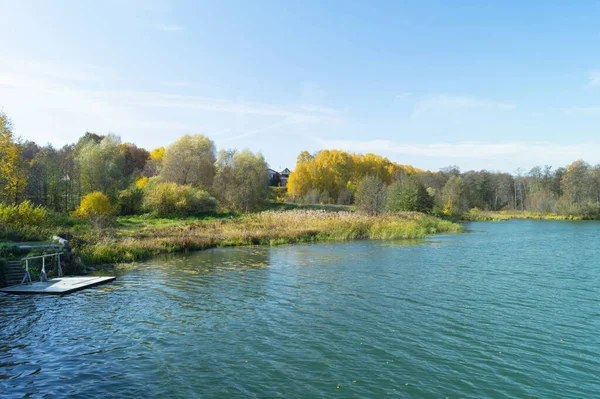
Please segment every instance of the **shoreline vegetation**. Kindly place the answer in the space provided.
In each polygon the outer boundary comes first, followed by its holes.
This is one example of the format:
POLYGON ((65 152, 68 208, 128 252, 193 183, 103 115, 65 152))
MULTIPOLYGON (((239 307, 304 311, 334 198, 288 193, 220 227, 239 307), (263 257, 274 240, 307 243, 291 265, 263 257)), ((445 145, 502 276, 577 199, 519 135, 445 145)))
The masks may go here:
POLYGON ((544 220, 575 221, 588 220, 600 220, 600 215, 587 216, 537 212, 508 210, 502 211, 486 211, 474 208, 462 215, 458 221, 465 222, 473 222, 477 221, 482 222, 496 222, 507 221, 515 219, 544 220))
POLYGON ((16 243, 47 240, 55 234, 68 240, 74 254, 90 265, 138 261, 162 254, 231 246, 270 245, 367 239, 413 239, 441 233, 463 232, 461 221, 498 221, 520 218, 552 220, 600 219, 600 165, 592 166, 579 159, 565 168, 537 167, 514 174, 482 170, 462 172, 454 165, 437 171, 425 171, 372 153, 360 154, 325 148, 315 153, 299 152, 293 172, 286 168, 280 172, 271 169, 262 154, 245 149, 217 149, 214 142, 202 134, 184 135, 169 145, 149 151, 132 143, 123 143, 118 135, 87 132, 75 142, 58 149, 51 145, 43 146, 14 136, 11 120, 0 110, 0 247, 0 262, 20 256, 16 243))
POLYGON ((457 223, 416 212, 390 213, 372 216, 346 211, 304 210, 289 210, 287 211, 267 211, 235 217, 178 220, 137 217, 125 217, 117 219, 117 226, 107 229, 100 233, 92 233, 74 240, 76 252, 86 263, 101 264, 112 264, 139 261, 163 254, 193 251, 219 247, 228 247, 262 245, 271 246, 289 244, 326 242, 371 239, 391 240, 396 239, 414 239, 442 233, 459 233, 463 231, 463 226, 457 223))

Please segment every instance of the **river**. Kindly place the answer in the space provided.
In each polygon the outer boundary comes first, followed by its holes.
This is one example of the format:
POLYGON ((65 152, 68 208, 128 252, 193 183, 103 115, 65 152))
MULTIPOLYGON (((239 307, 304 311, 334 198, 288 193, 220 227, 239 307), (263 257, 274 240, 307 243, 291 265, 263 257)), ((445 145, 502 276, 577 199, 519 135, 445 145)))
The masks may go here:
POLYGON ((415 242, 360 241, 343 243, 257 248, 222 249, 155 259, 122 272, 115 283, 61 297, 0 296, 0 398, 26 397, 73 398, 105 397, 172 398, 311 398, 320 397, 365 398, 393 397, 406 398, 592 398, 600 393, 600 222, 522 221, 497 223, 469 223, 466 234, 439 236, 415 242))

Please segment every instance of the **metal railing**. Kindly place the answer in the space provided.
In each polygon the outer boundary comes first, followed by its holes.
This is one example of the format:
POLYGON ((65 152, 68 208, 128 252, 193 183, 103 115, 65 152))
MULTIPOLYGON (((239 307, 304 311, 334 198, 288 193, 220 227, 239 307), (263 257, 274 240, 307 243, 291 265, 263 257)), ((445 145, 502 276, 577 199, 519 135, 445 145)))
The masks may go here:
POLYGON ((60 257, 63 253, 59 251, 58 253, 48 254, 37 256, 25 258, 21 260, 26 262, 26 273, 22 280, 21 284, 32 284, 31 276, 29 270, 29 260, 42 258, 42 268, 40 274, 40 282, 47 282, 47 277, 45 265, 45 261, 46 257, 57 256, 57 273, 58 277, 63 277, 63 273, 61 265, 60 257))

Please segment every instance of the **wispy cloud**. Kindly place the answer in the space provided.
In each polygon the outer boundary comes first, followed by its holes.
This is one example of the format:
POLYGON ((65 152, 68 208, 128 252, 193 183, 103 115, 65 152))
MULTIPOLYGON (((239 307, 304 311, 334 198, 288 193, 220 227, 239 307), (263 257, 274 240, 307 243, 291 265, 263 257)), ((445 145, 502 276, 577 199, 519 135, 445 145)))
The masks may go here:
POLYGON ((497 143, 475 142, 420 144, 411 144, 395 142, 390 140, 368 140, 364 141, 344 140, 329 140, 319 138, 315 139, 322 148, 332 148, 361 153, 372 152, 386 154, 395 154, 409 156, 466 159, 500 159, 504 160, 515 159, 522 159, 524 164, 535 162, 553 164, 566 164, 576 159, 583 158, 592 161, 599 161, 600 147, 600 142, 594 142, 570 144, 561 144, 546 142, 513 142, 497 143))
POLYGON ((162 82, 162 85, 167 87, 176 88, 184 88, 193 87, 195 83, 188 81, 164 81, 166 82, 162 82))
POLYGON ((158 31, 171 32, 182 31, 183 27, 179 25, 171 24, 157 24, 156 26, 155 24, 155 29, 160 30, 158 31))
POLYGON ((61 68, 54 66, 48 69, 36 67, 35 63, 8 64, 3 58, 0 62, 0 97, 2 104, 15 121, 17 133, 33 140, 47 140, 39 135, 54 137, 57 145, 72 140, 84 131, 112 132, 129 135, 128 141, 138 137, 147 145, 153 145, 191 131, 219 131, 223 140, 234 140, 290 126, 297 128, 316 126, 320 123, 339 120, 343 115, 336 110, 316 104, 305 103, 293 104, 273 104, 243 100, 177 94, 177 88, 186 87, 191 91, 201 92, 202 88, 184 81, 174 81, 156 91, 98 89, 97 80, 101 77, 107 77, 102 87, 109 87, 122 82, 118 76, 108 73, 101 67, 71 65, 63 70, 64 74, 60 76, 61 68), (31 113, 39 116, 35 118, 30 118, 31 113), (227 132, 233 137, 225 137, 227 132))
POLYGON ((412 93, 408 92, 402 92, 395 95, 395 99, 399 100, 403 100, 408 98, 412 96, 412 93))
POLYGON ((461 109, 484 109, 500 111, 508 111, 517 108, 512 104, 474 97, 461 95, 438 94, 436 95, 428 96, 416 102, 410 118, 416 119, 422 116, 432 113, 455 111, 461 109))
POLYGON ((577 107, 565 108, 562 110, 565 114, 572 115, 581 115, 596 116, 600 115, 600 106, 587 106, 583 107, 577 107))
POLYGON ((588 77, 588 85, 589 87, 600 86, 600 70, 593 70, 589 72, 588 77))

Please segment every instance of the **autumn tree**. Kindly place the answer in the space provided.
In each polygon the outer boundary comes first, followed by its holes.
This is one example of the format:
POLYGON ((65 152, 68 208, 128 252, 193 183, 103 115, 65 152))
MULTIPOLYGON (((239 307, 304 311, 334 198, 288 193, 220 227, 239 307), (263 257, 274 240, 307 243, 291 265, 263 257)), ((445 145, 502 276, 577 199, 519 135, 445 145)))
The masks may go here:
POLYGON ((42 148, 38 148, 34 154, 29 164, 29 176, 26 193, 27 197, 36 204, 40 204, 57 211, 64 209, 62 175, 59 160, 59 153, 50 145, 42 148))
POLYGON ((200 134, 196 135, 185 135, 165 149, 162 168, 160 175, 161 179, 166 182, 174 182, 181 185, 191 185, 202 188, 208 189, 212 187, 215 170, 216 152, 214 143, 205 136, 200 134))
POLYGON ((214 183, 214 188, 217 195, 222 204, 231 209, 247 212, 260 209, 264 204, 268 195, 268 183, 269 179, 267 170, 268 166, 262 154, 254 154, 248 150, 237 151, 233 150, 223 150, 219 152, 216 164, 217 170, 214 183))
POLYGON ((418 170, 411 167, 397 164, 392 162, 386 158, 373 154, 360 155, 337 150, 323 150, 312 156, 305 151, 299 155, 295 169, 288 181, 288 193, 293 198, 300 199, 309 195, 313 196, 317 192, 320 202, 330 203, 343 202, 352 197, 357 188, 358 182, 367 175, 376 176, 385 184, 389 184, 397 173, 414 173, 418 170))
POLYGON ((18 204, 22 198, 22 195, 26 187, 27 175, 26 162, 22 157, 20 144, 16 140, 12 131, 12 124, 6 113, 0 112, 0 200, 6 203, 18 204))
POLYGON ((150 151, 149 158, 146 163, 143 170, 143 175, 147 177, 151 177, 158 176, 162 168, 163 160, 165 152, 165 147, 160 147, 150 151))
POLYGON ((465 211, 464 182, 462 178, 458 175, 452 175, 447 182, 442 192, 443 205, 442 206, 443 213, 447 215, 459 215, 465 211))
POLYGON ((104 227, 109 219, 113 214, 113 210, 109 198, 103 193, 97 191, 88 194, 82 198, 81 202, 78 208, 73 212, 73 216, 90 220, 96 228, 100 228, 104 227))
POLYGON ((124 157, 119 149, 121 145, 120 137, 113 135, 107 135, 98 142, 93 137, 80 147, 76 159, 80 175, 80 182, 83 194, 95 191, 99 191, 114 198, 120 188, 124 188, 128 183, 123 173, 124 167, 124 157))
POLYGON ((564 193, 564 198, 568 207, 568 211, 576 211, 588 203, 591 196, 591 190, 590 165, 581 160, 577 160, 569 165, 562 179, 561 183, 564 193))

